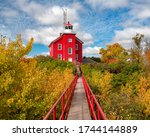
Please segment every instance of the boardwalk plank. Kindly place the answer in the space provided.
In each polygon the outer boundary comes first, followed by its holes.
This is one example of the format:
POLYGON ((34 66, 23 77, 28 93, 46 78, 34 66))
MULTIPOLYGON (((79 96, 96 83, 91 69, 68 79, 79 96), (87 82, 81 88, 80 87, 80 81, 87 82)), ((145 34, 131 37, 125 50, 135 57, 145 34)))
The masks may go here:
POLYGON ((82 78, 80 76, 77 81, 77 83, 75 89, 74 94, 71 105, 69 112, 69 114, 67 120, 91 120, 89 109, 87 100, 85 90, 83 84, 82 78))

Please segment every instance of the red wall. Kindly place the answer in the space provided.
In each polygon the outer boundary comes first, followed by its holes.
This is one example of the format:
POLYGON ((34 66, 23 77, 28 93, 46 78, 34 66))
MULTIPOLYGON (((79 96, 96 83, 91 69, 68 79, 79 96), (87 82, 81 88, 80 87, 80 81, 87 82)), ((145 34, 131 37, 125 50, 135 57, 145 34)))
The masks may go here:
POLYGON ((76 40, 76 44, 78 44, 78 50, 76 50, 76 54, 78 54, 78 62, 82 63, 82 43, 76 40))
POLYGON ((58 54, 62 54, 62 60, 64 60, 68 61, 68 58, 72 58, 72 61, 75 61, 76 59, 76 54, 78 54, 78 62, 80 62, 81 64, 82 60, 82 43, 77 40, 75 34, 63 34, 60 39, 57 40, 51 44, 50 49, 50 56, 56 58, 58 58, 58 54), (62 50, 58 50, 58 44, 62 44, 62 50), (72 48, 72 54, 68 54, 68 48, 72 48), (75 45, 78 44, 78 50, 75 49, 75 45), (69 37, 70 38, 72 39, 72 42, 68 42, 69 37))
POLYGON ((68 58, 72 58, 73 62, 75 59, 75 45, 74 47, 75 43, 75 34, 64 34, 63 37, 63 45, 65 45, 63 51, 64 49, 65 60, 68 60, 68 58), (72 54, 68 54, 68 48, 72 48, 72 54), (69 37, 70 38, 72 39, 72 42, 68 42, 69 37))

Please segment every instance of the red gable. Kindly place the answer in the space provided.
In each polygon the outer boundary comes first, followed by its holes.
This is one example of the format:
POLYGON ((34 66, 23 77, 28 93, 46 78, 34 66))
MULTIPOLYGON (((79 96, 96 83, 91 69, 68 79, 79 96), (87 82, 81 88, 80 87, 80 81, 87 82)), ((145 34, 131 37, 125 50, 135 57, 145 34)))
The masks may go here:
MULTIPOLYGON (((54 43, 61 39, 65 33, 64 34, 60 34, 60 36, 51 42, 48 47, 49 47, 54 43)), ((83 41, 76 37, 76 40, 82 44, 85 43, 83 41)))

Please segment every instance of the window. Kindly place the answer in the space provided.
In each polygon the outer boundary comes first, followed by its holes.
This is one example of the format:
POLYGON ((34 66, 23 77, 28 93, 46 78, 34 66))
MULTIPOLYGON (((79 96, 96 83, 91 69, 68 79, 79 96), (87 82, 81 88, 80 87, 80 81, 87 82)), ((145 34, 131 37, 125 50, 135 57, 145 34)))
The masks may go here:
POLYGON ((58 54, 58 59, 62 60, 62 54, 58 54))
POLYGON ((68 42, 72 42, 72 39, 70 38, 68 38, 68 42))
POLYGON ((76 44, 76 50, 78 50, 78 44, 76 44))
POLYGON ((78 54, 76 54, 76 60, 78 60, 78 54))
POLYGON ((58 50, 62 50, 62 44, 58 44, 58 50))
POLYGON ((72 54, 72 48, 68 48, 68 54, 72 54))

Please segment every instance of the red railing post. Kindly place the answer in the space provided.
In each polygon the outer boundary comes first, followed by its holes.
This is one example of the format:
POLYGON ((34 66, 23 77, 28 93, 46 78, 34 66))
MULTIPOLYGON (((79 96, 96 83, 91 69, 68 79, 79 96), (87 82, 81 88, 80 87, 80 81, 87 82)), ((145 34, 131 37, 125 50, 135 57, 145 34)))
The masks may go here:
POLYGON ((68 88, 67 88, 65 96, 65 100, 67 100, 68 96, 69 93, 67 92, 69 92, 68 88))
POLYGON ((89 108, 92 119, 97 120, 97 119, 101 119, 106 120, 106 119, 105 115, 100 106, 95 96, 89 86, 86 80, 85 79, 85 78, 82 74, 82 78, 84 86, 86 92, 86 96, 88 101, 89 108), (95 110, 95 106, 96 108, 98 110, 95 110))
POLYGON ((94 100, 92 95, 90 95, 91 99, 91 103, 94 110, 94 100))
MULTIPOLYGON (((62 97, 62 113, 63 111, 64 112, 64 94, 62 97)), ((63 113, 62 117, 63 120, 64 118, 64 113, 63 113)))
MULTIPOLYGON (((65 119, 67 118, 69 110, 71 104, 72 96, 73 96, 75 87, 77 82, 78 76, 76 76, 69 86, 62 94, 52 107, 48 113, 47 113, 43 119, 45 120, 49 118, 51 114, 53 115, 53 119, 54 121, 57 117, 56 116, 57 112, 56 111, 56 106, 60 103, 61 103, 62 111, 61 110, 61 115, 59 117, 60 120, 65 119)), ((105 120, 106 119, 105 115, 100 106, 92 91, 89 86, 84 77, 83 75, 82 78, 86 94, 86 96, 87 98, 90 111, 90 112, 92 119, 96 120, 97 119, 101 119, 105 120), (95 112, 95 104, 97 109, 95 112)))
POLYGON ((99 109, 97 109, 98 113, 98 120, 102 119, 101 118, 99 109))
POLYGON ((74 91, 78 77, 77 74, 74 79, 75 80, 72 80, 69 86, 62 94, 54 104, 47 114, 44 116, 43 120, 45 120, 49 119, 49 118, 52 114, 52 118, 53 120, 57 119, 57 116, 55 115, 58 115, 56 111, 56 107, 59 105, 61 105, 61 114, 58 116, 60 120, 66 119, 68 115, 68 112, 70 107, 71 101, 74 91))
POLYGON ((56 106, 53 110, 53 120, 56 120, 56 106))

